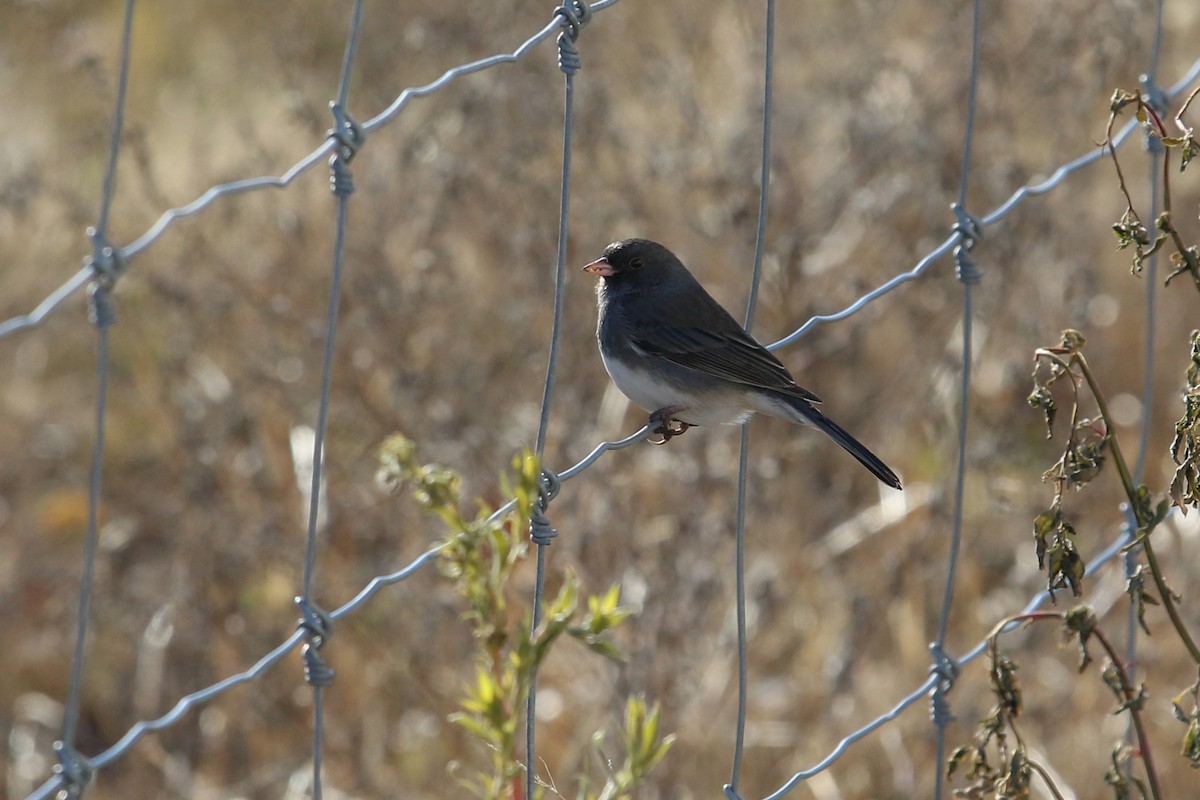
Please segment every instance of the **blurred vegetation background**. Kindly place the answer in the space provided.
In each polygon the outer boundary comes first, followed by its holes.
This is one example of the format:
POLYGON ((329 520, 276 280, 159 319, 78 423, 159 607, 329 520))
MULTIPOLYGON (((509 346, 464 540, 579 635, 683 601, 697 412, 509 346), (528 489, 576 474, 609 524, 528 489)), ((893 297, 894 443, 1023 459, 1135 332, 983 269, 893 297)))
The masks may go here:
MULTIPOLYGON (((288 443, 292 428, 314 424, 333 223, 326 171, 316 168, 288 189, 231 197, 178 224, 133 263, 117 288, 101 537, 79 750, 94 754, 180 697, 248 666, 294 629, 306 515, 288 443)), ((385 495, 373 483, 377 445, 396 430, 466 477, 466 495, 500 503, 498 474, 535 435, 551 321, 561 143, 562 77, 550 42, 521 62, 455 81, 371 136, 356 162, 327 454, 329 516, 317 567, 318 600, 331 608, 426 549, 441 531, 402 495, 385 495)), ((750 703, 742 792, 761 797, 925 680, 942 596, 952 501, 962 291, 948 259, 848 320, 819 328, 779 355, 833 416, 903 475, 906 493, 892 495, 825 439, 772 419, 752 423, 748 539, 750 703)), ((777 18, 775 143, 765 272, 754 333, 769 342, 907 269, 949 234, 958 183, 970 46, 970 4, 913 1, 781 3, 777 18)), ((638 691, 663 704, 663 727, 679 737, 643 797, 710 798, 729 777, 736 705, 732 539, 738 429, 698 429, 662 448, 639 446, 610 455, 565 487, 549 515, 561 533, 549 553, 552 577, 570 565, 593 592, 618 581, 639 614, 618 632, 629 663, 616 667, 565 644, 541 672, 539 754, 567 797, 580 769, 596 770, 589 737, 621 716, 625 696, 638 691)), ((638 234, 668 243, 732 311, 745 304, 756 222, 763 32, 761 4, 627 0, 597 15, 581 36, 569 261, 582 266, 612 240, 638 234)), ((1098 164, 989 229, 974 255, 980 268, 964 544, 949 649, 960 654, 1041 587, 1029 526, 1051 497, 1040 476, 1060 452, 1027 404, 1032 351, 1071 326, 1084 332, 1128 453, 1138 447, 1147 276, 1133 277, 1109 230, 1124 208, 1111 163, 1098 164)), ((123 245, 216 182, 282 172, 319 143, 328 127, 351 3, 212 0, 140 4, 111 237, 123 245)), ((18 798, 48 776, 67 686, 81 559, 94 393, 94 334, 77 295, 39 328, 0 340, 0 629, 6 645, 0 679, 1 786, 18 798)), ((0 313, 23 314, 76 269, 97 210, 115 85, 121 2, 8 0, 0 35, 0 225, 0 313)), ((486 759, 479 744, 447 720, 473 671, 471 635, 448 583, 431 568, 386 591, 336 631, 326 653, 339 677, 327 694, 327 797, 460 797, 446 762, 486 759)), ((1011 0, 985 4, 978 121, 968 208, 978 214, 1102 140, 1113 88, 1134 88, 1150 62, 1153 3, 1011 0)), ((311 697, 295 657, 251 686, 230 692, 98 774, 89 797, 299 797, 309 756, 311 697)), ((548 21, 553 4, 369 0, 348 108, 362 121, 451 66, 513 48, 548 21)), ((1023 734, 1081 797, 1101 797, 1112 744, 1125 728, 1095 670, 1080 676, 1050 629, 1010 640, 1027 691, 1023 734)), ((592 280, 572 269, 546 462, 560 468, 645 422, 616 398, 595 352, 592 280)), ((930 795, 934 729, 915 707, 793 796, 896 799, 930 795)), ((1184 282, 1159 290, 1146 483, 1162 491, 1198 298, 1184 282)), ((1167 704, 1196 674, 1154 609, 1136 664, 1151 690, 1149 721, 1164 784, 1175 798, 1195 793, 1196 776, 1176 754, 1183 731, 1167 704)), ((1122 519, 1118 481, 1106 474, 1074 501, 1084 556, 1112 540, 1122 519)), ((1200 624, 1195 519, 1174 519, 1159 542, 1191 625, 1200 624)), ((1159 77, 1168 86, 1196 59, 1200 5, 1168 0, 1159 77)), ((982 661, 967 669, 954 691, 950 743, 965 743, 992 702, 982 661)), ((1112 636, 1124 635, 1123 574, 1115 565, 1084 587, 1112 636)), ((1172 187, 1194 235, 1197 181, 1187 172, 1172 187)), ((1143 195, 1147 159, 1132 142, 1122 162, 1143 195)), ((521 568, 513 602, 527 602, 533 570, 521 568)))

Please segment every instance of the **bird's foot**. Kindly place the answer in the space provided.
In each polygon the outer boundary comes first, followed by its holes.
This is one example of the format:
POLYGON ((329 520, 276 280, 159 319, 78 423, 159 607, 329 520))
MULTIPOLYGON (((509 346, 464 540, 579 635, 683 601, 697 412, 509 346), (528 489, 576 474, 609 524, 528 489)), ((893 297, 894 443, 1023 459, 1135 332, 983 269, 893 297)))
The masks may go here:
POLYGON ((650 415, 648 423, 651 428, 651 434, 661 436, 659 440, 649 439, 650 444, 663 445, 668 443, 671 438, 683 434, 691 426, 687 423, 677 419, 672 415, 683 409, 673 407, 665 407, 654 412, 650 415))

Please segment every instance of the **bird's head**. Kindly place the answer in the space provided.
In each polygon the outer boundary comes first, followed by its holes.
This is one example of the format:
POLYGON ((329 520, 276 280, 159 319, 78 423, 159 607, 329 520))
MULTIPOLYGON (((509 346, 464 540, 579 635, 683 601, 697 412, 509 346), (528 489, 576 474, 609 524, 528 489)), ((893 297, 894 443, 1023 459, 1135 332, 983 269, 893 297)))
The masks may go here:
POLYGON ((680 270, 686 271, 679 259, 667 248, 656 242, 646 239, 633 238, 612 243, 605 248, 602 257, 584 266, 583 270, 605 279, 606 283, 650 285, 662 281, 673 273, 680 270))

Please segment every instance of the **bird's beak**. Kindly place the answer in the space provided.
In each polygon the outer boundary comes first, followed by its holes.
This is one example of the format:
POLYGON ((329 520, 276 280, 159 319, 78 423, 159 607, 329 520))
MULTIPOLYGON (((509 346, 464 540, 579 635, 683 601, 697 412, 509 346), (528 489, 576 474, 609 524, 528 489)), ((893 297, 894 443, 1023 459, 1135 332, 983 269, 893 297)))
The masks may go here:
POLYGON ((613 275, 613 270, 608 261, 603 257, 582 267, 582 271, 585 271, 600 277, 608 277, 613 275))

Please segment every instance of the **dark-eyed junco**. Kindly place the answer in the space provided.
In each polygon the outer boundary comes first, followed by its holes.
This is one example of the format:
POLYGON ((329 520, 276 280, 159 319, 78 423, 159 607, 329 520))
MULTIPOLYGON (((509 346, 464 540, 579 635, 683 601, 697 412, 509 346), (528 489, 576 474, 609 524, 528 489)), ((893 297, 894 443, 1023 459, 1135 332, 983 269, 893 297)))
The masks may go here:
POLYGON ((654 241, 633 238, 609 244, 601 258, 582 268, 601 278, 597 288, 599 317, 597 336, 605 368, 619 389, 636 404, 651 412, 650 421, 665 440, 693 425, 739 423, 757 411, 821 429, 889 487, 901 489, 899 478, 877 456, 813 406, 820 398, 797 384, 787 369, 712 298, 671 251, 654 241))

